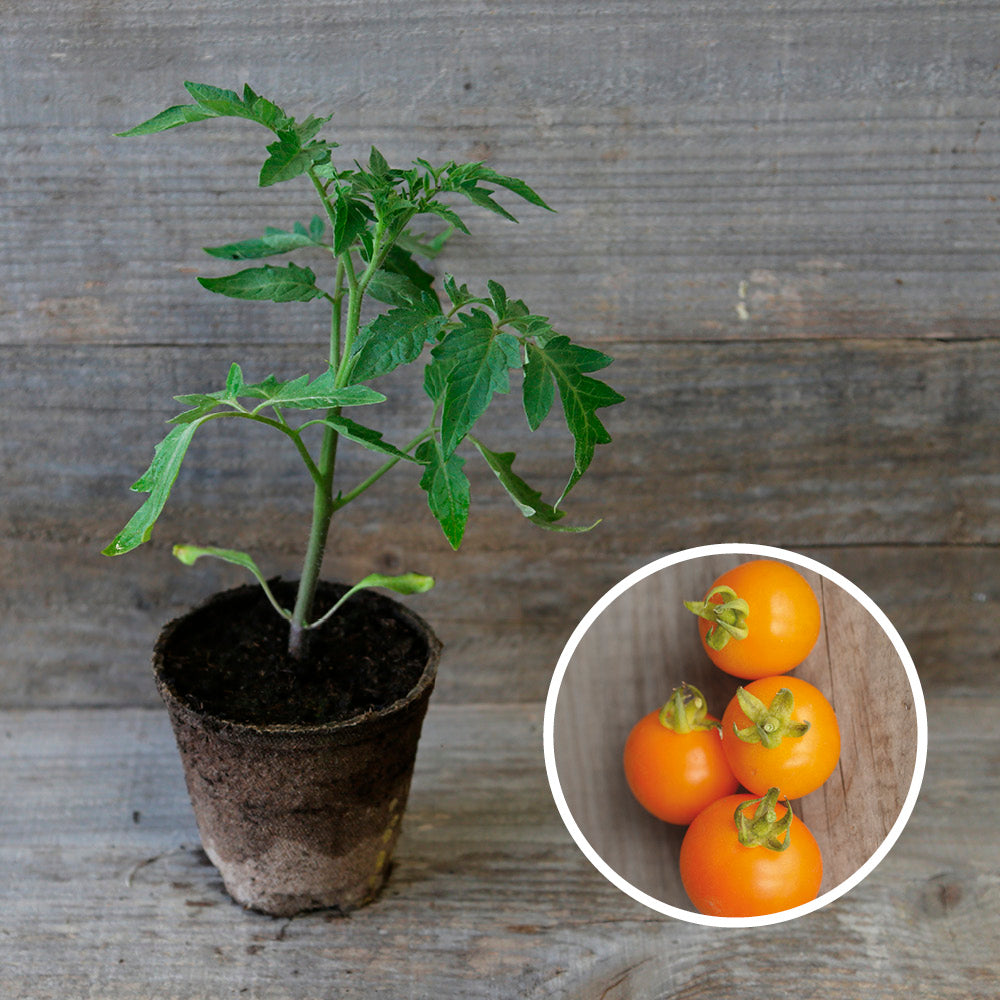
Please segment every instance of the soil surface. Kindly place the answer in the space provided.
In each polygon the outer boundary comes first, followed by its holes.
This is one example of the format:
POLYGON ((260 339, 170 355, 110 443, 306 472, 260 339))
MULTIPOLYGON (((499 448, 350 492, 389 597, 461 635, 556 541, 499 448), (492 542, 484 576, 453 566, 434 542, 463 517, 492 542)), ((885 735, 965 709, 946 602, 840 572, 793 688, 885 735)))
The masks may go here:
MULTIPOLYGON (((428 647, 423 637, 394 613, 394 602, 370 590, 354 594, 323 627, 310 632, 307 656, 298 661, 287 656, 288 623, 274 611, 259 586, 253 585, 230 591, 194 612, 184 627, 176 630, 166 652, 164 678, 174 691, 192 707, 229 721, 262 725, 327 723, 345 720, 369 710, 385 707, 406 695, 419 679, 427 661, 428 647)), ((321 584, 315 603, 320 615, 347 589, 335 584, 321 584)), ((283 607, 292 607, 295 585, 278 580, 268 582, 283 607)))

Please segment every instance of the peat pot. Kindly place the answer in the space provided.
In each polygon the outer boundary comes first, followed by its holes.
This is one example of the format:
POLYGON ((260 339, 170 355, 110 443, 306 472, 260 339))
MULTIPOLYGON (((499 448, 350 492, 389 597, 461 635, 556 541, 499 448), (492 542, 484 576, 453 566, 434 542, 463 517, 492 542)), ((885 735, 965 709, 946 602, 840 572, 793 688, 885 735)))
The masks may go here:
MULTIPOLYGON (((273 647, 283 651, 287 626, 266 601, 259 586, 245 586, 221 593, 164 627, 154 649, 154 675, 172 722, 204 850, 218 870, 231 897, 248 908, 283 917, 320 907, 348 911, 372 901, 386 880, 408 794, 421 727, 435 679, 441 644, 427 624, 399 602, 368 590, 352 596, 320 631, 310 650, 309 680, 301 681, 278 654, 278 669, 257 666, 267 642, 257 631, 274 633, 273 647), (257 699, 253 710, 229 708, 227 683, 257 699), (360 628, 388 648, 378 655, 356 649, 355 631, 360 628), (219 677, 218 661, 235 657, 236 682, 219 677), (295 706, 303 688, 320 690, 306 710, 295 706), (347 697, 337 688, 341 674, 357 689, 347 697)), ((346 588, 324 583, 316 606, 328 607, 346 588)), ((279 599, 291 601, 291 585, 271 581, 279 599)))

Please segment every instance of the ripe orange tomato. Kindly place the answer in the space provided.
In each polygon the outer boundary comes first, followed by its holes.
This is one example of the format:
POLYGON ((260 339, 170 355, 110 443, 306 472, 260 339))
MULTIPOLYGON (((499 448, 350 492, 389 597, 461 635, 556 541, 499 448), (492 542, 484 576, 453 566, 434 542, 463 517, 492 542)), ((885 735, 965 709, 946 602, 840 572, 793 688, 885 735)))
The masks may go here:
POLYGON ((726 917, 753 917, 782 911, 816 899, 822 879, 822 856, 815 839, 804 823, 794 816, 787 818, 787 806, 771 801, 772 828, 779 831, 770 836, 766 832, 757 846, 744 846, 736 820, 737 808, 743 814, 742 827, 751 830, 768 817, 758 817, 763 804, 760 800, 748 800, 745 795, 732 795, 715 801, 697 816, 686 831, 680 850, 680 872, 683 885, 696 909, 703 914, 726 917), (787 845, 779 848, 783 836, 787 836, 787 845))
POLYGON ((700 616, 698 623, 704 647, 711 660, 725 672, 744 679, 753 679, 785 673, 800 664, 814 647, 819 634, 821 622, 819 604, 811 588, 803 576, 790 566, 773 560, 761 559, 744 563, 721 575, 713 584, 703 602, 686 602, 686 606, 700 616), (739 603, 726 616, 734 620, 720 625, 711 620, 717 613, 712 607, 732 601, 731 593, 739 603), (744 637, 738 638, 732 633, 745 631, 744 637))
POLYGON ((627 782, 634 796, 645 809, 661 820, 675 824, 687 824, 706 806, 716 799, 734 793, 738 786, 726 760, 718 727, 718 720, 706 713, 701 693, 685 685, 684 690, 695 692, 689 705, 698 697, 700 704, 678 727, 688 731, 674 731, 669 716, 661 722, 667 707, 644 716, 631 730, 624 748, 624 769, 627 782), (692 716, 696 713, 699 720, 692 726, 692 716))
POLYGON ((743 696, 744 709, 739 691, 724 711, 722 723, 723 748, 731 769, 743 787, 761 796, 772 786, 778 786, 784 795, 793 799, 806 795, 818 788, 829 778, 836 766, 840 756, 840 732, 835 712, 823 694, 813 685, 797 677, 784 676, 763 678, 752 682, 739 690, 750 694, 751 700, 743 696), (805 722, 809 727, 799 735, 794 734, 803 728, 805 722), (741 739, 736 730, 744 732, 745 739, 741 739))

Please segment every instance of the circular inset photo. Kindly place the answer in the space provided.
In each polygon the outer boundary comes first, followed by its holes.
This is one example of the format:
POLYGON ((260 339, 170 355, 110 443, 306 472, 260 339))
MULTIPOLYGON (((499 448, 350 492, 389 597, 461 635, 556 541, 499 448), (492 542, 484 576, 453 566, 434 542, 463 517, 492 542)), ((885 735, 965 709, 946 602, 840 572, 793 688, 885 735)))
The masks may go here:
POLYGON ((749 544, 702 546, 659 559, 621 581, 592 608, 574 632, 561 655, 547 697, 544 721, 545 762, 552 793, 569 832, 589 860, 623 892, 660 913, 708 926, 756 926, 790 919, 818 909, 858 884, 886 855, 908 820, 918 795, 926 758, 928 721, 913 661, 887 617, 856 585, 816 561, 783 549, 749 544))

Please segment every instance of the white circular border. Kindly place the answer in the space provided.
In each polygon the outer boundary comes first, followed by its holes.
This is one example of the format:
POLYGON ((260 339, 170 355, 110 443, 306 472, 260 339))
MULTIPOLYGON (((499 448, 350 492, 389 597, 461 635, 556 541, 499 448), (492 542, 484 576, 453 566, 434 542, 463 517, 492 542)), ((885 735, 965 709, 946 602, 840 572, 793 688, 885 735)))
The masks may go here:
POLYGON ((570 637, 560 656, 548 690, 543 721, 543 741, 546 772, 554 800, 564 823, 579 848, 600 873, 625 894, 657 912, 689 922, 714 927, 755 927, 778 923, 808 914, 835 900, 858 884, 882 861, 899 837, 911 814, 919 794, 925 767, 928 741, 926 707, 915 665, 898 632, 878 606, 855 585, 835 571, 812 559, 780 548, 749 543, 707 545, 684 550, 656 560, 627 576, 601 598, 584 617, 570 637), (559 782, 554 749, 554 718, 559 689, 577 646, 595 620, 614 600, 641 580, 672 565, 704 557, 729 554, 744 554, 784 560, 820 574, 844 589, 868 611, 888 636, 901 660, 911 686, 917 725, 917 752, 911 784, 898 817, 885 838, 870 858, 846 880, 809 903, 764 916, 732 918, 711 916, 669 905, 634 887, 610 867, 584 837, 568 807, 559 782))

